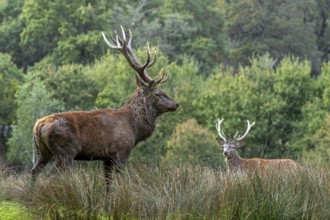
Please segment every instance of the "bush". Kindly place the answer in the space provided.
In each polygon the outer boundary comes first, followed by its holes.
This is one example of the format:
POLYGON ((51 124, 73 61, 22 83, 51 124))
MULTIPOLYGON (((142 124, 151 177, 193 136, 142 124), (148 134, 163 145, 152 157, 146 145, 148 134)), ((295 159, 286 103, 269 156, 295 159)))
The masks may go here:
POLYGON ((218 167, 220 164, 222 159, 221 155, 220 146, 216 143, 215 136, 207 129, 199 125, 195 119, 191 119, 181 124, 177 125, 175 130, 167 143, 167 152, 164 161, 179 161, 183 163, 195 164, 199 164, 205 166, 218 167))

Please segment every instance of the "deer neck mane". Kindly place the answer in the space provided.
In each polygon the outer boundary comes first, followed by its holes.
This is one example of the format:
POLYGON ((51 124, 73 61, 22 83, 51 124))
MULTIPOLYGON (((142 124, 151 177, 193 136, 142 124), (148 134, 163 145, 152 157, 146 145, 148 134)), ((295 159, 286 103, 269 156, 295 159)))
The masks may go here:
POLYGON ((154 131, 156 126, 156 119, 157 117, 156 110, 152 105, 152 104, 143 94, 139 93, 137 88, 134 94, 131 98, 125 105, 125 107, 129 110, 130 114, 131 121, 133 125, 133 129, 135 130, 136 138, 136 144, 140 141, 145 139, 151 136, 151 135, 154 131))
POLYGON ((237 152, 236 153, 232 158, 229 158, 231 159, 226 158, 226 163, 229 170, 231 170, 240 169, 242 164, 242 162, 244 159, 239 156, 237 152))

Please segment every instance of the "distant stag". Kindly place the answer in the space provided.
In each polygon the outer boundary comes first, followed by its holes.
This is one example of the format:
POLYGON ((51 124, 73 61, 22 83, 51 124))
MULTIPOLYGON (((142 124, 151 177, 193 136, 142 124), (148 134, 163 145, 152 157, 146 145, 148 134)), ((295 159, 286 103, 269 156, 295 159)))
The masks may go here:
POLYGON ((119 109, 105 109, 89 111, 74 111, 52 114, 36 121, 34 128, 34 138, 37 151, 37 160, 32 170, 32 177, 34 180, 52 157, 55 159, 55 166, 61 170, 73 163, 73 160, 102 160, 104 163, 104 172, 107 185, 111 180, 111 173, 114 167, 120 167, 125 164, 133 148, 141 141, 149 137, 155 131, 156 118, 164 113, 176 110, 179 105, 163 91, 157 88, 158 84, 167 82, 168 74, 165 70, 157 77, 153 79, 146 70, 156 62, 156 50, 152 60, 150 57, 150 50, 148 44, 147 51, 147 61, 142 65, 138 60, 131 46, 132 40, 132 34, 129 30, 129 39, 127 40, 124 29, 121 26, 122 32, 122 37, 110 35, 113 44, 107 38, 103 32, 102 33, 104 40, 110 48, 120 51, 125 57, 130 66, 137 72, 136 79, 137 87, 133 95, 124 106, 119 109))
POLYGON ((246 159, 240 157, 237 151, 238 148, 242 147, 243 140, 249 132, 251 128, 256 122, 251 123, 247 120, 247 129, 245 133, 241 136, 239 136, 237 131, 235 135, 233 141, 228 141, 228 140, 221 129, 221 126, 223 119, 221 120, 218 119, 218 124, 217 122, 216 126, 219 136, 217 139, 218 143, 223 147, 223 154, 225 158, 228 171, 240 170, 249 171, 257 171, 262 173, 276 169, 284 169, 295 170, 299 167, 293 160, 287 159, 266 159, 256 158, 246 159))

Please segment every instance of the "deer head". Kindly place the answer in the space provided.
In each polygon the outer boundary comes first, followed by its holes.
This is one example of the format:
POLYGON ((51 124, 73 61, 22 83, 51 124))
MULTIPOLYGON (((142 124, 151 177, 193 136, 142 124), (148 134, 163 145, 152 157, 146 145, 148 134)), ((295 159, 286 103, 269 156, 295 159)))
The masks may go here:
POLYGON ((217 138, 218 143, 222 146, 223 146, 223 155, 228 159, 230 159, 234 157, 239 157, 239 156, 236 149, 242 146, 243 139, 245 138, 245 137, 249 132, 251 128, 255 123, 254 121, 252 124, 251 124, 248 119, 247 122, 248 126, 246 131, 242 136, 238 135, 238 130, 234 136, 233 140, 230 141, 229 142, 221 129, 221 125, 224 119, 220 120, 219 118, 217 123, 216 126, 219 136, 219 138, 217 138))
POLYGON ((147 69, 151 67, 155 63, 156 59, 156 49, 152 59, 151 60, 149 44, 147 44, 147 59, 145 63, 141 64, 138 60, 133 50, 131 45, 132 41, 132 34, 129 29, 129 39, 127 40, 125 31, 121 25, 122 34, 122 38, 118 36, 117 31, 114 38, 110 33, 110 37, 113 43, 109 41, 103 32, 102 33, 104 39, 108 46, 121 52, 124 56, 131 67, 137 72, 136 79, 138 89, 137 90, 138 96, 153 109, 157 110, 156 111, 156 117, 166 112, 175 111, 179 105, 163 91, 157 88, 157 85, 161 84, 166 82, 169 76, 169 72, 163 69, 160 73, 157 78, 154 79, 148 74, 147 69))

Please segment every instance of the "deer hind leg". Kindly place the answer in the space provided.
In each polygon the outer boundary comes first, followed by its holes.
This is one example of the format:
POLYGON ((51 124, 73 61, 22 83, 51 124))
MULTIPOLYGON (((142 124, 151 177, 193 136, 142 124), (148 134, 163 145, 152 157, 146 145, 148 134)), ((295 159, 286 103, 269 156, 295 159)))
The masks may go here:
POLYGON ((37 157, 38 157, 36 162, 33 167, 31 172, 32 174, 32 180, 35 181, 37 177, 46 165, 50 160, 52 157, 52 153, 45 147, 41 147, 37 149, 37 157))
POLYGON ((72 143, 66 143, 64 147, 61 143, 52 142, 52 151, 54 155, 55 161, 55 167, 58 172, 63 172, 67 170, 67 168, 72 166, 73 164, 74 159, 77 153, 73 150, 76 149, 72 143))

